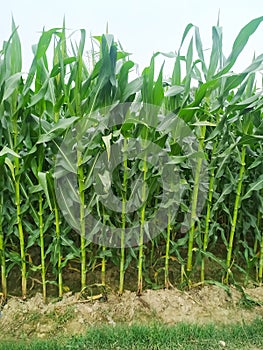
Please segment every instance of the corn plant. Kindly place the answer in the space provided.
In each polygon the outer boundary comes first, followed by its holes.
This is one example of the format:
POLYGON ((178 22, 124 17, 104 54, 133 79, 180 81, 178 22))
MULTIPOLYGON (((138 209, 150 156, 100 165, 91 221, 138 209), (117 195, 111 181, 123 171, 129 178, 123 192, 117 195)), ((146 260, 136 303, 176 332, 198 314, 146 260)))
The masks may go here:
MULTIPOLYGON (((13 33, 9 40, 4 43, 2 52, 3 58, 1 62, 2 80, 2 115, 5 120, 6 127, 4 128, 5 134, 4 145, 8 146, 12 151, 20 155, 23 147, 23 139, 24 137, 22 131, 24 129, 22 124, 24 121, 25 117, 23 109, 23 98, 21 95, 21 91, 23 84, 21 74, 22 61, 21 56, 21 46, 20 41, 14 21, 12 21, 12 29, 13 33)), ((27 289, 27 271, 26 260, 25 239, 22 216, 22 211, 26 210, 23 206, 21 191, 21 175, 23 171, 23 162, 21 157, 16 157, 9 163, 12 173, 12 179, 14 190, 14 200, 16 211, 16 220, 20 246, 20 259, 22 286, 22 297, 26 299, 27 289)))
POLYGON ((141 295, 145 286, 164 286, 204 284, 210 278, 216 281, 223 279, 225 283, 236 282, 237 276, 242 275, 246 285, 251 279, 262 286, 263 262, 262 207, 262 93, 256 82, 257 73, 262 70, 263 55, 254 56, 250 65, 239 74, 232 71, 251 35, 258 29, 263 16, 249 22, 238 34, 228 57, 223 55, 223 31, 218 22, 212 29, 212 43, 210 57, 206 59, 198 27, 191 24, 186 26, 177 54, 155 53, 141 75, 133 80, 130 74, 136 65, 109 33, 91 39, 91 61, 86 60, 86 31, 81 29, 79 43, 68 40, 65 25, 42 32, 38 43, 32 47, 34 55, 28 74, 22 75, 21 43, 13 20, 11 37, 2 45, 0 65, 0 171, 0 256, 2 292, 6 298, 9 277, 19 266, 21 273, 22 298, 27 297, 27 281, 35 274, 40 275, 44 301, 48 296, 48 284, 57 284, 59 298, 66 289, 63 273, 73 258, 79 262, 79 289, 83 291, 88 288, 93 268, 101 267, 100 283, 107 286, 107 263, 119 269, 119 295, 123 294, 125 287, 125 275, 137 265, 137 295, 141 295), (164 63, 158 72, 156 68, 157 57, 174 58, 174 67, 170 78, 163 79, 164 63), (209 270, 210 262, 219 268, 221 276, 213 276, 209 270), (116 245, 108 246, 104 238, 111 232, 116 245), (167 194, 163 188, 162 175, 166 180, 167 194), (155 160, 167 160, 167 164, 159 163, 155 160), (162 219, 157 215, 158 209, 163 213, 162 219), (32 258, 36 249, 40 257, 32 258), (152 234, 158 230, 159 235, 152 234))
POLYGON ((0 209, 0 254, 1 262, 0 260, 1 268, 1 276, 2 290, 4 301, 7 297, 7 274, 6 261, 7 259, 6 242, 5 225, 4 225, 7 214, 7 209, 4 204, 6 199, 6 189, 4 185, 4 180, 7 180, 6 171, 11 172, 13 177, 14 175, 13 170, 12 163, 10 158, 19 157, 17 154, 7 147, 5 146, 0 152, 0 162, 2 178, 1 179, 1 186, 0 209))

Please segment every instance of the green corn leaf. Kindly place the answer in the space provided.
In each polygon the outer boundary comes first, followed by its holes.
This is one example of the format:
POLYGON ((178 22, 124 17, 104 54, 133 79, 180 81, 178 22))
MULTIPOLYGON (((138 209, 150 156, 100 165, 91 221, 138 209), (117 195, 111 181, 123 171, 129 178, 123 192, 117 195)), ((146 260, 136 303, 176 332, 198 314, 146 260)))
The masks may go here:
POLYGON ((49 194, 47 178, 47 174, 43 172, 38 172, 38 180, 40 185, 45 194, 50 210, 52 211, 52 207, 50 198, 49 194))
POLYGON ((37 142, 37 144, 44 143, 42 142, 47 142, 57 137, 60 133, 65 131, 67 129, 74 124, 75 121, 79 119, 78 117, 69 117, 71 118, 62 119, 58 121, 59 122, 55 124, 55 126, 50 129, 47 134, 42 134, 37 142))
POLYGON ((253 134, 255 135, 244 135, 238 140, 238 144, 241 145, 251 145, 259 143, 257 142, 262 142, 263 138, 263 135, 257 135, 253 134))
POLYGON ((181 56, 177 56, 175 62, 172 77, 172 86, 176 85, 179 86, 181 85, 181 60, 184 58, 181 56))
POLYGON ((231 183, 229 184, 225 184, 219 196, 216 200, 213 206, 212 210, 214 211, 218 210, 220 203, 221 203, 225 200, 226 196, 230 194, 233 190, 233 184, 231 183))
POLYGON ((153 89, 153 99, 154 103, 156 106, 160 106, 162 102, 164 97, 163 80, 163 73, 164 61, 163 63, 160 70, 157 81, 156 82, 153 89))
POLYGON ((228 57, 222 70, 217 73, 213 78, 217 78, 227 73, 232 68, 241 52, 242 52, 248 41, 250 37, 257 29, 260 24, 263 20, 263 16, 260 17, 255 19, 254 19, 247 24, 247 25, 242 28, 235 40, 229 57, 228 57))
POLYGON ((83 29, 80 30, 81 35, 80 42, 78 48, 78 56, 81 57, 82 57, 84 51, 86 36, 86 31, 83 29))
POLYGON ((176 56, 176 53, 172 52, 163 52, 157 51, 154 55, 155 57, 159 55, 160 55, 170 58, 176 58, 177 54, 176 56))
POLYGON ((179 53, 185 40, 189 32, 194 26, 192 23, 189 23, 186 27, 183 34, 179 49, 179 53))
POLYGON ((193 39, 192 37, 188 47, 186 58, 186 69, 188 76, 191 73, 193 61, 193 39))
POLYGON ((124 91, 127 85, 128 81, 128 77, 130 69, 134 66, 134 62, 130 61, 126 61, 121 67, 119 75, 118 84, 118 88, 121 94, 124 91))
POLYGON ((254 58, 252 62, 242 73, 249 73, 256 72, 262 68, 263 54, 259 55, 258 57, 254 58))
MULTIPOLYGON (((50 77, 54 77, 58 75, 59 74, 61 74, 62 70, 62 68, 61 63, 57 63, 52 69, 50 73, 50 77)), ((68 57, 63 60, 63 67, 65 67, 65 66, 77 61, 77 58, 75 57, 68 57)))
POLYGON ((263 189, 263 175, 261 175, 257 180, 249 185, 248 190, 244 195, 242 198, 242 200, 244 200, 250 197, 254 191, 259 191, 263 189))
POLYGON ((123 92, 122 99, 124 101, 125 101, 129 98, 128 97, 138 92, 142 88, 143 84, 143 79, 142 77, 138 77, 127 84, 123 92))
POLYGON ((243 73, 239 74, 234 74, 226 78, 226 80, 224 85, 224 89, 223 93, 225 94, 226 97, 228 95, 230 90, 232 90, 241 84, 246 79, 247 75, 246 73, 243 73))
POLYGON ((263 164, 263 156, 259 156, 261 157, 257 157, 257 158, 248 168, 248 170, 254 169, 254 168, 258 167, 258 166, 263 164))
POLYGON ((49 88, 48 81, 49 80, 46 80, 38 92, 32 96, 31 100, 31 104, 30 102, 29 107, 31 107, 33 106, 42 100, 45 96, 47 92, 48 86, 49 88))
POLYGON ((3 157, 8 155, 8 154, 13 156, 16 157, 20 158, 20 155, 13 151, 13 150, 6 146, 4 146, 0 152, 0 157, 3 157))
POLYGON ((5 84, 5 88, 6 88, 3 96, 3 100, 7 100, 14 92, 18 87, 21 81, 22 73, 20 72, 18 73, 16 73, 7 79, 5 84))
POLYGON ((10 48, 11 50, 10 56, 11 60, 11 70, 12 74, 14 74, 18 72, 21 72, 22 68, 22 61, 21 44, 18 33, 17 28, 15 24, 13 17, 12 20, 12 32, 13 30, 11 46, 10 48))
POLYGON ((174 85, 170 87, 165 91, 164 96, 166 97, 175 96, 179 94, 183 93, 185 88, 182 86, 180 86, 174 85))
POLYGON ((204 75, 208 74, 207 73, 207 70, 204 57, 202 43, 200 35, 199 28, 197 27, 195 27, 195 38, 196 48, 198 55, 199 58, 201 62, 202 68, 204 75))
POLYGON ((48 48, 50 44, 51 39, 53 35, 54 34, 60 29, 58 28, 53 28, 51 29, 43 32, 38 43, 36 53, 36 60, 38 60, 45 55, 48 48))
POLYGON ((107 153, 108 161, 110 160, 111 148, 111 144, 112 134, 110 133, 109 135, 105 136, 102 137, 102 139, 105 145, 107 153))
POLYGON ((200 126, 198 127, 203 126, 213 126, 213 127, 217 126, 217 124, 207 121, 200 121, 196 122, 190 125, 195 126, 200 126))
POLYGON ((184 162, 188 159, 188 156, 170 156, 169 158, 169 162, 168 160, 167 164, 176 164, 174 165, 180 164, 184 162))
POLYGON ((210 80, 213 76, 214 75, 222 57, 222 28, 220 27, 213 27, 212 30, 212 42, 213 42, 209 65, 207 73, 207 80, 210 80))
POLYGON ((10 159, 7 157, 5 159, 5 163, 8 167, 10 169, 13 181, 15 181, 15 175, 14 166, 10 159))

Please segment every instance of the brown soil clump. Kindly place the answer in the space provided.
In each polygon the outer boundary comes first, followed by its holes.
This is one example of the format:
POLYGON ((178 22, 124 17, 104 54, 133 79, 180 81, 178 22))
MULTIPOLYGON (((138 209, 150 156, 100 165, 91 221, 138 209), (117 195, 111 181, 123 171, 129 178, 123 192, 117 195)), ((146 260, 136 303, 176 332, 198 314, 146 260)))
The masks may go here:
POLYGON ((104 297, 97 300, 85 299, 78 294, 66 293, 61 301, 51 301, 47 304, 43 303, 41 294, 36 294, 33 298, 23 301, 16 297, 11 297, 2 309, 0 321, 0 339, 17 339, 48 338, 56 336, 83 334, 92 326, 107 324, 113 326, 119 324, 130 325, 136 323, 150 323, 157 322, 172 325, 178 322, 203 324, 207 323, 222 324, 250 322, 256 318, 263 318, 263 288, 244 289, 245 294, 234 288, 230 288, 230 294, 220 287, 211 285, 200 288, 194 288, 187 292, 176 289, 166 290, 146 290, 140 298, 134 292, 126 291, 121 297, 113 293, 107 294, 107 302, 104 297))

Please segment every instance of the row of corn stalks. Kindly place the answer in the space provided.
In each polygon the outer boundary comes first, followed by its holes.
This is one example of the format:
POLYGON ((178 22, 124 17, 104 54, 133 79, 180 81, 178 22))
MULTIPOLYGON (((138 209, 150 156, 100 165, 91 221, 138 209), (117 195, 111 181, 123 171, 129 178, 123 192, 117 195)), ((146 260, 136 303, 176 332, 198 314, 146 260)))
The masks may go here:
MULTIPOLYGON (((156 53, 139 76, 132 78, 135 64, 110 34, 92 38, 87 56, 86 31, 81 29, 79 43, 68 40, 65 26, 45 31, 41 35, 38 44, 33 46, 34 57, 28 73, 23 74, 21 46, 17 28, 12 20, 12 34, 2 47, 0 61, 0 244, 1 289, 5 298, 14 278, 19 270, 22 297, 26 298, 28 291, 28 280, 37 275, 42 285, 43 299, 47 299, 47 289, 50 284, 56 285, 60 298, 64 290, 63 272, 73 260, 79 267, 79 284, 81 291, 88 287, 93 268, 101 269, 99 284, 108 285, 107 268, 115 265, 119 272, 119 294, 124 293, 125 277, 131 267, 137 269, 137 295, 147 287, 189 286, 207 283, 246 283, 262 284, 263 264, 263 165, 263 112, 263 95, 259 80, 263 65, 263 54, 251 56, 251 63, 242 73, 234 73, 232 69, 250 37, 263 21, 261 17, 250 21, 239 33, 227 58, 222 52, 222 29, 219 24, 212 28, 212 42, 209 58, 203 47, 198 27, 189 23, 183 34, 180 47, 175 54, 156 53), (55 181, 56 174, 70 173, 67 155, 61 161, 60 168, 56 167, 57 154, 63 154, 63 141, 68 140, 69 149, 74 147, 74 143, 70 143, 69 130, 74 130, 81 145, 78 150, 74 167, 76 186, 73 196, 68 186, 58 192, 59 182, 55 181), (91 236, 96 230, 87 223, 87 210, 97 221, 108 227, 118 228, 120 237, 119 246, 115 248, 101 242, 93 242, 91 236), (181 202, 175 196, 168 197, 164 204, 162 198, 164 191, 161 179, 167 169, 169 175, 176 173, 183 190, 181 202), (187 127, 198 142, 186 155, 181 139, 187 127), (153 228, 146 225, 162 209, 166 222, 155 222, 154 227, 161 230, 152 239, 144 240, 153 228), (157 69, 156 59, 175 60, 171 78, 165 79, 163 75, 164 65, 157 69), (157 159, 167 156, 169 160, 165 166, 150 160, 147 144, 159 146, 155 149, 157 159), (99 169, 96 162, 104 154, 109 155, 105 162, 115 167, 109 180, 106 170, 99 169), (136 227, 137 243, 129 246, 125 237, 128 227, 136 227), (111 124, 103 121, 104 110, 120 115, 121 120, 111 124), (113 195, 120 201, 120 211, 103 204, 113 195), (142 146, 145 150, 139 158, 134 140, 143 139, 142 146), (114 163, 114 147, 120 145, 121 162, 114 163), (132 198, 137 199, 136 210, 127 210, 132 198), (66 217, 77 211, 72 226, 66 217), (63 199, 68 206, 68 213, 60 209, 63 199), (94 130, 88 140, 83 130, 94 130), (198 209, 200 196, 205 198, 202 208, 198 209), (94 185, 94 170, 101 183, 94 185), (185 126, 178 129, 178 119, 185 126), (206 168, 206 182, 203 172, 206 168), (136 111, 131 113, 133 104, 136 111)), ((177 191, 175 182, 170 180, 170 191, 177 191)))

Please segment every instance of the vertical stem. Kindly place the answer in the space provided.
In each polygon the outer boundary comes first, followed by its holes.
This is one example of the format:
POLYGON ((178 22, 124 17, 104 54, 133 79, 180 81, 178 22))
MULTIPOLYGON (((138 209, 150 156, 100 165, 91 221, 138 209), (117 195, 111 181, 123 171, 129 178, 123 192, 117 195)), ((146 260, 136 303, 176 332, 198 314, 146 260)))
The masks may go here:
MULTIPOLYGON (((196 169, 195 173, 194 186, 192 199, 191 218, 191 225, 189 233, 188 249, 187 262, 187 272, 190 273, 192 269, 193 248, 194 240, 195 225, 196 219, 196 210, 197 208, 200 178, 201 171, 202 167, 202 158, 199 157, 197 161, 196 169)), ((201 134, 199 140, 198 151, 203 151, 204 139, 206 131, 206 127, 205 126, 201 126, 201 134)))
POLYGON ((101 282, 104 287, 106 284, 106 261, 105 254, 104 254, 106 250, 106 246, 104 246, 102 247, 103 255, 102 261, 101 274, 101 282))
MULTIPOLYGON (((259 257, 259 264, 260 262, 260 258, 261 240, 261 233, 260 235, 261 229, 261 214, 260 210, 258 210, 257 217, 257 235, 255 238, 253 249, 254 255, 259 257), (259 248, 258 247, 259 244, 259 248), (259 249, 259 253, 258 250, 259 249)), ((259 271, 260 265, 256 264, 256 275, 255 277, 258 282, 259 280, 259 271)))
POLYGON ((260 249, 259 266, 259 270, 258 275, 259 285, 262 286, 262 282, 263 278, 262 280, 263 270, 263 235, 262 233, 262 238, 260 244, 260 249))
MULTIPOLYGON (((154 256, 155 252, 155 245, 159 246, 158 245, 158 242, 156 245, 154 238, 152 241, 151 239, 151 244, 150 259, 150 266, 153 267, 154 256)), ((155 198, 155 208, 158 207, 158 200, 159 199, 155 198)))
POLYGON ((21 266, 22 290, 22 298, 26 300, 27 289, 27 287, 26 272, 27 274, 26 263, 25 244, 24 235, 21 217, 21 209, 20 200, 21 202, 20 193, 20 179, 18 175, 15 180, 15 190, 16 204, 17 220, 18 230, 20 245, 21 266))
POLYGON ((152 268, 153 264, 154 254, 155 243, 153 239, 151 243, 150 259, 150 265, 152 268))
MULTIPOLYGON (((106 286, 106 254, 106 246, 102 246, 102 257, 101 274, 101 280, 102 286, 106 286)), ((104 206, 102 206, 103 224, 104 225, 106 225, 107 220, 104 206)))
POLYGON ((236 227, 237 222, 238 212, 241 200, 240 198, 242 189, 243 177, 245 170, 245 168, 246 146, 244 145, 242 146, 241 157, 241 165, 240 169, 236 196, 235 201, 234 210, 231 228, 229 240, 228 245, 227 259, 226 260, 227 271, 225 279, 225 282, 228 283, 230 270, 231 260, 232 257, 233 243, 236 227))
MULTIPOLYGON (((211 213, 212 201, 213 197, 214 185, 215 175, 215 171, 214 166, 211 170, 209 185, 209 190, 208 194, 207 207, 205 223, 205 229, 203 243, 203 252, 205 253, 207 249, 208 245, 209 230, 211 213)), ((205 257, 203 253, 202 257, 201 268, 201 283, 204 283, 205 277, 205 257)), ((216 144, 214 144, 212 152, 212 157, 211 157, 213 160, 213 155, 216 149, 216 144)))
MULTIPOLYGON (((259 286, 262 286, 263 268, 263 235, 261 231, 261 214, 258 210, 258 227, 261 233, 261 237, 259 251, 259 261, 258 274, 257 278, 259 282, 259 286)), ((254 246, 254 250, 255 256, 257 253, 257 239, 254 246)), ((262 195, 262 190, 261 193, 262 195)))
POLYGON ((38 212, 39 218, 39 226, 40 244, 41 264, 41 270, 42 284, 42 288, 43 298, 44 304, 46 301, 46 277, 45 258, 45 254, 44 237, 44 233, 43 214, 43 199, 42 194, 39 194, 39 214, 38 212))
MULTIPOLYGON (((212 169, 211 174, 209 185, 209 189, 208 200, 206 216, 205 223, 205 229, 203 243, 203 252, 205 253, 207 249, 208 245, 209 229, 210 224, 210 220, 212 201, 213 194, 214 176, 214 169, 212 169)), ((201 283, 204 283, 205 277, 205 257, 203 253, 202 257, 201 268, 201 283)))
POLYGON ((86 237, 85 218, 85 201, 84 180, 84 173, 82 163, 82 156, 80 151, 78 149, 78 181, 80 201, 80 227, 81 249, 81 290, 85 289, 86 285, 86 237))
POLYGON ((142 198, 143 205, 141 211, 140 229, 139 244, 139 249, 138 270, 138 281, 137 294, 139 297, 142 293, 142 276, 143 264, 144 254, 143 250, 144 236, 145 213, 146 207, 146 193, 147 187, 146 183, 148 167, 147 166, 147 154, 145 154, 143 164, 143 177, 142 198))
POLYGON ((183 264, 181 264, 181 268, 180 281, 181 285, 183 285, 185 278, 185 265, 183 264))
MULTIPOLYGON (((85 190, 84 185, 85 179, 84 170, 82 162, 83 161, 82 152, 78 143, 77 156, 77 169, 78 183, 80 206, 79 210, 80 220, 80 238, 81 260, 81 290, 84 290, 86 287, 86 271, 87 273, 86 266, 86 238, 85 215, 85 190)), ((83 67, 82 54, 79 50, 77 58, 77 69, 75 79, 74 97, 75 101, 76 115, 78 116, 82 116, 81 105, 81 98, 80 94, 82 81, 82 69, 83 67)), ((81 137, 83 134, 83 129, 79 136, 81 137)))
MULTIPOLYGON (((258 210, 257 215, 257 224, 258 230, 260 233, 261 219, 261 214, 260 210, 258 210)), ((258 244, 260 240, 261 239, 255 239, 253 249, 254 254, 256 255, 257 253, 258 248, 258 244)), ((261 194, 262 196, 262 193, 261 194)))
POLYGON ((7 295, 7 289, 6 270, 6 266, 5 251, 4 236, 2 224, 3 220, 2 221, 3 196, 1 196, 0 211, 0 255, 1 275, 1 283, 3 296, 4 300, 6 299, 7 295))
POLYGON ((126 217, 126 211, 127 189, 127 182, 128 170, 127 149, 127 141, 128 140, 124 139, 123 154, 123 166, 124 170, 123 177, 122 189, 123 187, 122 194, 122 221, 121 242, 121 249, 120 270, 120 275, 119 290, 119 294, 122 295, 124 288, 124 278, 125 270, 124 272, 125 256, 125 239, 126 217))
POLYGON ((170 208, 168 214, 167 228, 166 245, 165 265, 165 288, 169 288, 170 287, 169 274, 169 263, 170 255, 169 257, 170 249, 171 229, 171 215, 170 208))
MULTIPOLYGON (((15 194, 15 199, 16 211, 17 221, 18 233, 20 245, 21 270, 21 282, 22 298, 26 300, 27 288, 27 282, 26 278, 27 270, 26 265, 25 242, 22 222, 21 217, 21 206, 20 183, 20 165, 19 158, 15 156, 14 163, 14 172, 15 194)), ((17 119, 14 115, 12 124, 13 128, 13 147, 16 152, 19 153, 17 149, 18 130, 17 123, 17 119)))
POLYGON ((57 248, 57 255, 58 263, 57 261, 58 271, 58 283, 59 297, 62 297, 63 293, 63 285, 62 272, 62 268, 61 263, 62 265, 61 246, 61 238, 60 227, 59 212, 56 202, 55 204, 54 210, 55 216, 55 228, 56 232, 57 248))

